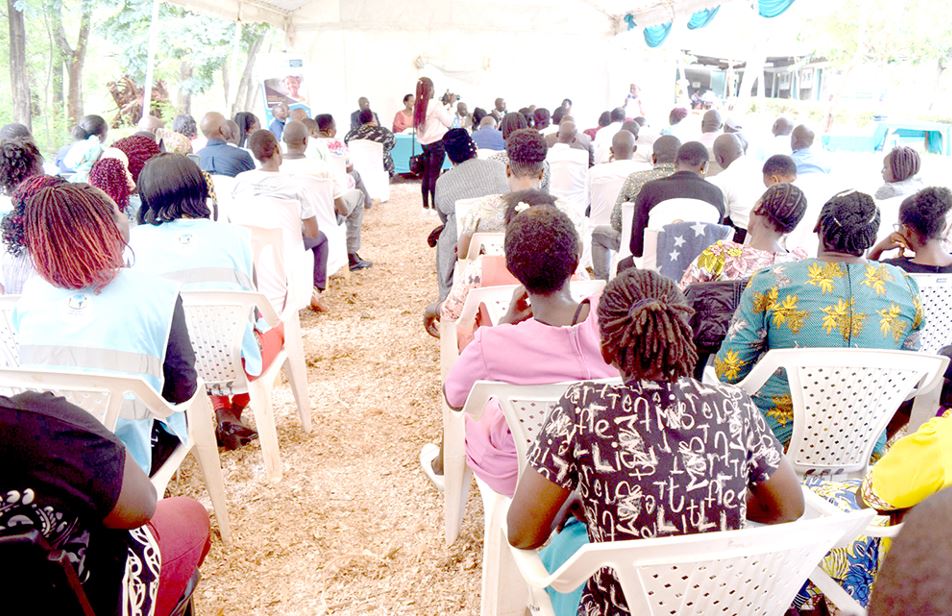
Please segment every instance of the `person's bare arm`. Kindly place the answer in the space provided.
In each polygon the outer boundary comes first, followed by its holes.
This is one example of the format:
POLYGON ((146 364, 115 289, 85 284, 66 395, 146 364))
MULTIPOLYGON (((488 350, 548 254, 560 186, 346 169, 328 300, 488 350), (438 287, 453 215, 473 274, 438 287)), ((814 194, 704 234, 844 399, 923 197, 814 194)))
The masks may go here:
POLYGON ((132 456, 127 453, 125 457, 121 487, 119 496, 115 505, 103 522, 106 527, 117 529, 127 529, 136 528, 148 522, 152 517, 155 511, 157 500, 156 491, 149 479, 137 464, 132 456))
POLYGON ((534 469, 527 466, 520 478, 519 483, 508 512, 508 540, 512 546, 521 549, 532 549, 540 547, 546 542, 558 520, 563 505, 570 495, 570 490, 561 487, 545 478, 534 469))
POLYGON ((465 230, 460 236, 457 245, 457 255, 459 259, 466 259, 468 256, 469 249, 473 234, 465 230))
POLYGON ((343 197, 337 197, 334 199, 335 213, 345 217, 348 215, 347 207, 343 197))
POLYGON ((315 216, 302 220, 303 226, 303 234, 305 238, 312 239, 317 238, 319 232, 317 220, 315 216))
POLYGON ((775 524, 795 521, 803 515, 804 509, 804 501, 800 483, 792 467, 786 458, 782 458, 779 466, 768 480, 750 487, 747 494, 747 518, 752 521, 765 524, 775 524))

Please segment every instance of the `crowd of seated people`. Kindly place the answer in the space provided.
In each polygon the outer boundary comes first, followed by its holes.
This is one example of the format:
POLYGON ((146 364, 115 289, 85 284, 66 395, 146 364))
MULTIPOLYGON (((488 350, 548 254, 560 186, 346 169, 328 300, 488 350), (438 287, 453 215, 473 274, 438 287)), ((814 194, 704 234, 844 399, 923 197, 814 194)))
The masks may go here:
MULTIPOLYGON (((543 549, 543 563, 553 572, 585 543, 744 528, 746 520, 772 524, 793 521, 804 513, 803 486, 848 511, 868 507, 897 516, 952 483, 943 452, 952 446, 948 412, 889 445, 881 434, 867 476, 842 482, 798 478, 784 457, 795 419, 786 376, 777 373, 751 397, 735 387, 772 348, 915 349, 927 323, 915 275, 952 272, 948 241, 952 191, 922 181, 920 154, 905 145, 885 152, 879 191, 831 190, 834 163, 807 124, 779 118, 763 138, 712 108, 700 115, 675 107, 662 129, 620 107, 603 113, 597 128, 579 132, 569 99, 553 109, 531 106, 509 114, 503 98, 470 113, 454 93, 437 100, 433 81, 422 76, 387 130, 362 96, 345 138, 338 138, 334 116, 274 105, 267 129, 253 113, 177 115, 167 130, 159 118, 144 117, 139 132, 111 143, 102 117, 85 116, 47 168, 28 130, 12 124, 0 130, 3 253, 0 263, 2 292, 21 295, 12 316, 21 366, 38 370, 83 369, 141 377, 171 404, 196 396, 197 374, 180 291, 260 289, 281 314, 289 289, 254 267, 249 230, 224 222, 219 201, 241 202, 231 211, 241 224, 282 228, 283 242, 313 254, 311 308, 324 311, 330 236, 318 227, 318 207, 345 229, 350 270, 371 266, 359 253, 364 210, 373 204, 347 150, 355 138, 382 143, 385 167, 392 175, 395 134, 410 130, 419 144, 422 205, 433 208, 443 223, 429 238, 436 248, 437 298, 424 312, 425 330, 438 337, 438 321, 457 321, 472 288, 518 284, 502 320, 480 325, 458 343, 459 354, 446 374, 442 390, 449 408, 462 408, 475 382, 485 380, 527 385, 575 381, 547 418, 520 478, 517 449, 498 402, 491 400, 478 420, 466 418, 466 462, 487 487, 510 498, 507 536, 514 547, 543 549), (638 265, 653 210, 671 199, 703 201, 733 237, 701 246, 677 279, 623 263, 609 282, 623 227, 631 230, 630 265, 638 265), (584 153, 591 176, 621 176, 608 226, 593 226, 584 212, 549 193, 550 164, 568 150, 584 153), (744 288, 713 366, 716 381, 696 381, 698 357, 689 292, 695 285, 728 282, 744 288), (475 233, 502 233, 503 252, 466 259, 475 233), (695 506, 696 519, 645 508, 676 496, 695 506), (572 294, 573 281, 593 275, 608 286, 581 300, 572 294), (719 482, 721 499, 688 488, 694 476, 719 482), (683 420, 715 406, 726 411, 700 425, 683 420), (248 207, 260 199, 280 201, 284 210, 248 207), (328 187, 324 201, 308 189, 310 179, 328 187), (880 204, 894 198, 898 208, 889 220, 880 204), (633 204, 634 217, 623 220, 624 203, 633 204), (674 472, 690 462, 692 476, 674 472), (615 385, 590 382, 620 377, 615 385)), ((186 598, 209 543, 208 514, 190 499, 158 499, 148 480, 188 435, 181 412, 163 420, 121 419, 113 434, 61 398, 28 394, 0 400, 4 442, 24 441, 36 434, 58 434, 92 453, 63 461, 73 472, 56 478, 36 473, 48 451, 3 449, 9 465, 24 469, 5 490, 35 489, 36 506, 21 500, 0 516, 46 507, 83 521, 71 533, 48 532, 53 547, 86 541, 75 562, 81 571, 112 570, 91 577, 86 591, 106 613, 129 600, 134 584, 152 585, 157 614, 168 613, 186 598), (133 580, 115 567, 153 548, 176 566, 138 569, 133 580)), ((889 543, 863 536, 827 555, 822 568, 865 606, 889 543)), ((617 613, 626 603, 614 574, 604 568, 574 593, 550 593, 557 613, 617 613)), ((264 373, 284 344, 284 325, 249 321, 240 350, 249 381, 264 373)), ((251 400, 242 394, 212 396, 219 446, 234 450, 257 438, 242 417, 251 400)), ((442 444, 424 445, 418 459, 431 483, 444 490, 442 444)), ((805 585, 794 605, 803 611, 823 601, 816 587, 805 585)))

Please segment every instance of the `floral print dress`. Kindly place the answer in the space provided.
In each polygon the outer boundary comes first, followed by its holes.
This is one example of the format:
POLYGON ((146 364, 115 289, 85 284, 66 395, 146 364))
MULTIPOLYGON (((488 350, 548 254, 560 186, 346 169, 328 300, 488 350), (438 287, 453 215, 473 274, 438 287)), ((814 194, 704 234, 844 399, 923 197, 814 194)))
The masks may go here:
POLYGON ((798 247, 787 253, 775 253, 757 249, 731 241, 721 240, 710 246, 701 253, 688 268, 681 279, 680 286, 682 290, 695 283, 714 282, 726 280, 737 280, 749 277, 752 273, 776 264, 797 261, 807 258, 807 253, 798 247))
MULTIPOLYGON (((923 327, 924 321, 918 288, 914 280, 899 268, 881 263, 848 263, 825 261, 813 258, 794 263, 781 264, 754 274, 744 292, 725 339, 715 359, 715 371, 721 381, 736 383, 745 378, 761 356, 771 349, 798 348, 835 348, 918 349, 918 334, 923 327)), ((785 374, 776 374, 752 397, 780 442, 786 446, 792 435, 793 413, 788 383, 785 374)))

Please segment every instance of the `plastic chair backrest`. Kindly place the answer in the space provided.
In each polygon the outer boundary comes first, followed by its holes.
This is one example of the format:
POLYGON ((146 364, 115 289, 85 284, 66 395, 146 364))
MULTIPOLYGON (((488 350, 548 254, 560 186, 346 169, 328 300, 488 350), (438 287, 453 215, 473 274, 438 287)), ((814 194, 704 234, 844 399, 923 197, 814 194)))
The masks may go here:
POLYGON ((503 150, 495 150, 483 148, 479 148, 477 151, 477 158, 481 160, 488 159, 500 153, 503 150))
POLYGON ((39 530, 32 528, 15 534, 0 536, 0 560, 9 564, 0 580, 0 593, 4 597, 4 614, 55 614, 65 616, 95 616, 75 569, 66 552, 52 549, 39 530))
POLYGON ((550 166, 550 176, 549 193, 570 204, 581 216, 589 204, 589 179, 588 156, 586 151, 567 147, 561 151, 550 149, 547 159, 550 166))
POLYGON ((596 226, 609 225, 612 210, 627 176, 623 174, 599 174, 591 176, 590 185, 590 201, 591 207, 589 218, 592 225, 596 226))
POLYGON ((471 260, 476 258, 482 254, 491 255, 503 255, 505 234, 496 232, 478 232, 474 233, 470 241, 468 253, 466 259, 471 260))
POLYGON ((920 351, 926 353, 936 353, 939 349, 952 343, 952 286, 952 275, 944 274, 913 274, 912 277, 919 286, 921 303, 925 319, 925 324, 920 336, 920 351))
POLYGON ((381 201, 387 201, 389 197, 389 175, 385 169, 383 159, 384 155, 382 143, 364 139, 350 140, 349 145, 351 160, 355 170, 359 172, 371 198, 381 201))
POLYGON ((236 181, 234 177, 216 174, 210 175, 213 181, 218 209, 218 220, 225 222, 231 221, 232 207, 234 203, 234 197, 233 192, 236 181))
POLYGON ((676 222, 697 222, 720 223, 721 215, 715 206, 700 199, 684 198, 675 198, 662 201, 650 209, 647 228, 659 230, 666 225, 676 222))
POLYGON ((315 205, 315 217, 320 231, 328 237, 328 251, 327 276, 331 275, 348 265, 346 238, 346 224, 338 222, 334 201, 335 180, 331 177, 322 177, 306 174, 295 174, 294 176, 312 197, 312 201, 315 205))
POLYGON ((16 333, 12 325, 12 314, 17 302, 19 299, 19 295, 0 295, 0 368, 11 368, 19 366, 19 354, 16 333))
MULTIPOLYGON (((766 616, 781 616, 788 608, 797 592, 826 553, 843 538, 857 536, 875 515, 871 509, 838 514, 771 526, 669 537, 595 543, 584 545, 552 575, 538 580, 561 592, 569 592, 585 582, 590 576, 603 567, 612 569, 622 588, 631 614, 651 615, 708 616, 712 614, 754 614, 766 616)), ((536 556, 513 551, 520 560, 536 556)))
POLYGON ((927 391, 940 379, 948 363, 948 358, 907 351, 839 348, 798 348, 770 350, 738 386, 751 393, 779 369, 784 368, 789 384, 794 416, 792 437, 786 454, 797 472, 822 471, 854 473, 865 472, 877 440, 901 403, 922 391, 927 391))
POLYGON ((457 238, 458 240, 460 238, 462 231, 459 222, 468 216, 474 206, 483 200, 483 196, 478 198, 462 199, 457 200, 455 204, 455 214, 457 238))
POLYGON ((255 309, 262 313, 271 326, 277 323, 277 317, 266 297, 260 293, 236 291, 183 291, 181 295, 189 334, 196 358, 195 367, 205 384, 206 388, 211 395, 230 395, 247 392, 247 378, 242 363, 241 352, 242 342, 249 323, 253 323, 255 309))

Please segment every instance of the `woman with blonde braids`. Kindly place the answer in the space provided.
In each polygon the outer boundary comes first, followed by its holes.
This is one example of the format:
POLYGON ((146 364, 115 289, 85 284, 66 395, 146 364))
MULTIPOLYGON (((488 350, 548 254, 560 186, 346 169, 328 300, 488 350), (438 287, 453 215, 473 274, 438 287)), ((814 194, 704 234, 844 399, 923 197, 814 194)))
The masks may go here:
MULTIPOLYGON (((108 196, 92 186, 76 183, 43 187, 27 201, 23 216, 23 242, 38 274, 26 282, 11 321, 17 335, 20 364, 23 368, 88 370, 142 378, 167 400, 177 404, 191 399, 197 387, 195 360, 176 283, 124 268, 124 253, 128 240, 128 220, 108 196)), ((115 432, 143 471, 150 475, 168 456, 178 441, 187 439, 184 413, 175 413, 166 420, 154 423, 152 419, 120 419, 115 432)), ((146 416, 134 401, 130 410, 140 417, 146 416)))
MULTIPOLYGON (((796 476, 750 397, 732 386, 702 384, 690 377, 697 357, 688 320, 692 310, 674 282, 651 271, 627 270, 607 284, 597 308, 603 358, 621 372, 624 384, 610 385, 583 382, 570 386, 546 420, 531 451, 508 513, 508 535, 511 545, 528 550, 543 545, 555 528, 562 529, 542 555, 548 569, 553 571, 584 543, 679 535, 743 528, 747 519, 766 524, 796 520, 803 513, 803 499, 796 476)), ((629 614, 620 586, 610 569, 601 569, 573 596, 551 594, 558 614, 629 614)))

